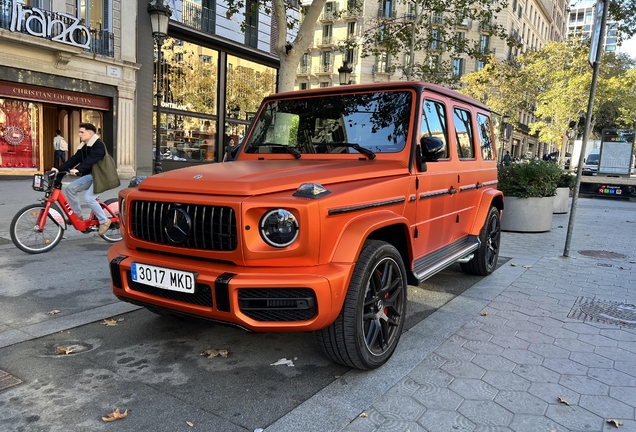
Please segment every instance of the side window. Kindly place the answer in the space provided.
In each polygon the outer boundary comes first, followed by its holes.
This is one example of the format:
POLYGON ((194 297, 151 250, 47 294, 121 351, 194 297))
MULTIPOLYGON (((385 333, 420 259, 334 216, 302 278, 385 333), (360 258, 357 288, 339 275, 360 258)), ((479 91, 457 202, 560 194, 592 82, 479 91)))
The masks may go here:
POLYGON ((445 112, 445 108, 443 104, 439 102, 431 100, 425 100, 423 105, 421 125, 420 137, 425 136, 437 137, 444 143, 445 153, 440 159, 449 158, 448 140, 447 137, 448 135, 447 120, 445 112))
POLYGON ((474 142, 473 138, 474 134, 472 129, 471 116, 470 112, 459 108, 454 108, 454 120, 455 132, 457 143, 457 151, 460 159, 475 159, 475 152, 473 142, 474 142))
POLYGON ((477 121, 480 145, 482 157, 483 160, 494 160, 494 154, 492 136, 493 138, 492 131, 490 120, 486 115, 481 114, 477 114, 477 121))

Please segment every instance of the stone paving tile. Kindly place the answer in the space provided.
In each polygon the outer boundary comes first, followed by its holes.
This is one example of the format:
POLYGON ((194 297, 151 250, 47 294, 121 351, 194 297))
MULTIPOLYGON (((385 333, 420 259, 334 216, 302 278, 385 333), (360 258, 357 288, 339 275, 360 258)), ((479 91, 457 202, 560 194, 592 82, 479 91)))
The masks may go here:
POLYGON ((557 382, 560 378, 560 374, 550 370, 543 366, 529 365, 520 364, 514 368, 513 373, 522 377, 532 382, 557 382))
POLYGON ((418 423, 428 430, 431 431, 473 432, 476 425, 464 416, 455 411, 437 410, 430 409, 422 415, 418 421, 418 423))
POLYGON ((473 327, 467 328, 464 326, 455 333, 460 336, 467 340, 467 341, 464 345, 468 344, 475 341, 484 342, 488 342, 493 336, 493 335, 478 328, 473 327))
POLYGON ((551 404, 555 404, 559 402, 557 398, 561 397, 563 398, 572 405, 577 405, 580 399, 581 395, 557 383, 537 383, 533 382, 528 390, 529 393, 551 404))
POLYGON ((479 424, 495 426, 508 426, 512 420, 513 414, 498 404, 492 401, 474 400, 465 400, 458 409, 458 411, 474 423, 479 424))
POLYGON ((383 424, 386 420, 375 408, 371 407, 365 411, 366 416, 359 416, 345 428, 344 427, 343 432, 373 432, 378 426, 383 424))
POLYGON ((500 391, 493 401, 507 409, 515 415, 521 414, 538 415, 536 416, 544 415, 548 407, 548 403, 526 392, 506 391, 500 391))
POLYGON ((398 395, 411 396, 415 391, 419 389, 420 385, 413 380, 407 376, 400 380, 386 392, 387 394, 398 395))
POLYGON ((560 374, 569 375, 586 375, 588 370, 586 366, 568 359, 558 358, 547 358, 542 362, 543 366, 560 374))
POLYGON ((515 320, 511 319, 506 322, 505 326, 510 329, 514 329, 518 331, 536 331, 538 332, 541 328, 541 326, 530 322, 526 320, 515 320))
POLYGON ((631 342, 619 341, 618 343, 618 347, 622 349, 627 350, 633 353, 636 353, 636 342, 631 342))
POLYGON ((571 360, 588 367, 603 368, 609 368, 613 367, 614 363, 613 361, 607 358, 594 353, 583 352, 573 352, 570 356, 570 361, 571 360))
POLYGON ((548 327, 543 327, 540 331, 541 333, 552 337, 556 339, 577 339, 578 335, 577 333, 566 329, 561 327, 555 327, 552 326, 548 327))
POLYGON ((588 352, 592 353, 595 349, 595 346, 585 342, 583 342, 577 339, 556 339, 554 343, 555 345, 567 350, 575 352, 588 352))
POLYGON ((453 410, 457 409, 464 399, 458 394, 446 387, 442 387, 428 384, 422 384, 412 395, 412 397, 429 410, 453 410))
POLYGON ((519 331, 516 336, 521 339, 525 340, 531 343, 539 343, 552 344, 556 338, 534 331, 533 332, 527 331, 519 331))
POLYGON ((498 355, 490 355, 478 354, 473 358, 472 362, 480 366, 486 370, 493 371, 501 371, 512 372, 516 365, 515 363, 498 355))
POLYGON ((630 402, 633 404, 636 399, 636 387, 632 386, 612 386, 610 389, 610 396, 615 399, 625 402, 630 402))
POLYGON ((557 327, 559 328, 563 326, 563 321, 549 317, 536 317, 532 316, 527 320, 530 322, 540 325, 543 329, 547 327, 550 328, 557 327))
POLYGON ((531 344, 528 348, 529 350, 546 358, 568 358, 571 352, 553 344, 531 344))
POLYGON ((491 342, 505 349, 516 349, 523 350, 527 349, 530 345, 530 343, 516 337, 517 330, 515 330, 513 335, 500 335, 496 334, 496 329, 492 329, 494 334, 490 341, 491 342))
POLYGON ((600 334, 600 329, 590 325, 589 323, 583 323, 578 320, 571 323, 567 323, 563 325, 563 328, 573 331, 579 334, 600 334))
POLYGON ((607 337, 611 339, 619 341, 636 342, 636 332, 632 332, 620 329, 606 329, 600 331, 600 335, 607 337))
POLYGON ((398 395, 391 395, 385 394, 380 397, 373 405, 376 410, 386 419, 390 419, 412 421, 416 421, 426 410, 426 408, 410 396, 398 395))
POLYGON ((557 423, 543 416, 531 415, 516 414, 510 426, 515 432, 521 432, 556 431, 565 432, 565 428, 557 423))
POLYGON ((501 355, 506 358, 518 364, 536 365, 540 365, 544 361, 544 357, 540 355, 527 350, 528 349, 505 349, 501 355))
POLYGON ((622 372, 636 377, 636 361, 616 361, 614 365, 614 368, 622 372))
POLYGON ((473 431, 474 432, 515 432, 511 429, 506 427, 498 426, 481 425, 477 425, 473 431))
MULTIPOLYGON (((463 344, 463 348, 467 349, 476 354, 483 354, 498 355, 502 352, 504 348, 498 345, 491 342, 477 341, 472 341, 470 340, 463 344)), ((486 331, 481 333, 488 334, 486 331)), ((489 337, 492 338, 492 335, 489 337)))
POLYGON ((480 379, 487 371, 472 362, 463 361, 459 360, 448 360, 441 368, 456 378, 473 378, 480 379))
POLYGON ((586 376, 578 375, 563 375, 560 380, 559 383, 582 395, 609 395, 609 386, 594 379, 586 376))
MULTIPOLYGON (((615 347, 619 346, 619 342, 615 340, 608 337, 602 336, 600 334, 596 335, 585 334, 581 334, 577 339, 594 346, 597 347, 603 346, 608 347, 615 347)), ((620 347, 624 349, 629 349, 622 346, 620 347)), ((636 345, 634 345, 634 349, 636 350, 636 345)))
POLYGON ((507 390, 526 391, 529 387, 531 382, 511 372, 489 371, 484 376, 482 379, 486 382, 499 390, 507 390))
POLYGON ((587 410, 600 416, 606 419, 614 418, 619 419, 634 419, 634 407, 626 404, 615 399, 602 396, 582 395, 580 400, 579 405, 587 410))
POLYGON ((465 399, 484 400, 490 400, 494 399, 499 390, 481 380, 473 379, 467 379, 457 378, 449 386, 450 389, 454 391, 465 399))
MULTIPOLYGON (((627 374, 621 372, 615 369, 590 368, 587 374, 588 376, 611 386, 636 386, 636 378, 627 374)), ((636 401, 636 398, 633 400, 636 401)))
POLYGON ((453 376, 444 371, 440 369, 428 367, 423 367, 420 365, 418 365, 407 375, 418 384, 427 384, 425 383, 441 386, 448 386, 453 380, 453 376))
POLYGON ((556 405, 549 405, 546 416, 556 422, 571 430, 578 431, 600 431, 603 427, 604 419, 582 408, 576 406, 556 405))
POLYGON ((417 423, 401 420, 393 420, 389 419, 384 423, 377 428, 376 428, 374 432, 403 432, 407 431, 412 432, 429 432, 429 431, 417 423))

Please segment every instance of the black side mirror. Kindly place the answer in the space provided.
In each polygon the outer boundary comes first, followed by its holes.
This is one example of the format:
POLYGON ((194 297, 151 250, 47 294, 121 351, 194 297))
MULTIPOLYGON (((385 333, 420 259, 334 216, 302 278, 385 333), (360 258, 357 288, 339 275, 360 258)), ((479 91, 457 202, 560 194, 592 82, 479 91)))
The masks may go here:
POLYGON ((422 156, 422 161, 429 161, 433 162, 438 160, 442 156, 444 155, 445 147, 444 142, 440 138, 428 136, 423 136, 420 140, 420 145, 422 156))

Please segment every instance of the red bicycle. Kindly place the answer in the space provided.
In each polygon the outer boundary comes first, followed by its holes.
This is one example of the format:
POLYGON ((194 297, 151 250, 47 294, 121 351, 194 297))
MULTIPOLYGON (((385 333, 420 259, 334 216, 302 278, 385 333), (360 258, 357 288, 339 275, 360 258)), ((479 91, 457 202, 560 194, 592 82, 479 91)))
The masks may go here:
MULTIPOLYGON (((33 189, 45 193, 44 198, 39 198, 40 204, 29 205, 18 211, 11 222, 10 233, 12 241, 20 250, 32 254, 44 253, 50 251, 60 242, 69 223, 76 229, 84 233, 96 232, 99 228, 99 221, 92 211, 88 220, 81 220, 71 207, 60 188, 55 187, 55 171, 44 174, 35 174, 33 180, 33 189)), ((116 242, 122 239, 119 223, 119 205, 116 197, 105 201, 98 201, 111 222, 110 229, 100 237, 109 242, 116 242)))

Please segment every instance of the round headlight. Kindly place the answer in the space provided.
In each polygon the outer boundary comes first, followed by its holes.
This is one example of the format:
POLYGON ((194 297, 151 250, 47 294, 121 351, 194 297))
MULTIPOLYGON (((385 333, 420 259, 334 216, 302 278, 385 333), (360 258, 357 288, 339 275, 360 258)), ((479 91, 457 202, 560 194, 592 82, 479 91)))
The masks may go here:
POLYGON ((261 236, 266 243, 274 247, 282 248, 287 246, 294 242, 298 236, 299 228, 298 223, 294 215, 286 209, 276 209, 267 212, 261 219, 259 225, 261 236))

